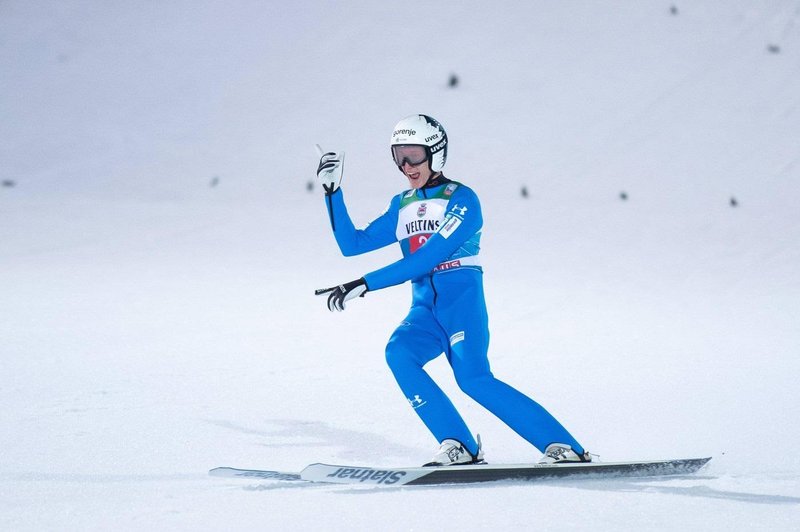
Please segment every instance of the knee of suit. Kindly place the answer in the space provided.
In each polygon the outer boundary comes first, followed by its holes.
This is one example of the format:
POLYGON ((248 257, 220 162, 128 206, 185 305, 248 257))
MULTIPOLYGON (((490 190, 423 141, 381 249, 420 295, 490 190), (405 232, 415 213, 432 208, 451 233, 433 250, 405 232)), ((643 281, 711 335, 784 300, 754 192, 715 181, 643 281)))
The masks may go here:
POLYGON ((466 394, 480 403, 480 398, 483 394, 485 392, 489 391, 489 386, 487 386, 494 378, 491 372, 487 372, 487 373, 464 375, 455 374, 456 381, 460 389, 466 394))
POLYGON ((392 338, 387 344, 385 352, 385 357, 387 364, 394 373, 395 373, 410 365, 415 365, 414 354, 408 345, 394 338, 392 338))

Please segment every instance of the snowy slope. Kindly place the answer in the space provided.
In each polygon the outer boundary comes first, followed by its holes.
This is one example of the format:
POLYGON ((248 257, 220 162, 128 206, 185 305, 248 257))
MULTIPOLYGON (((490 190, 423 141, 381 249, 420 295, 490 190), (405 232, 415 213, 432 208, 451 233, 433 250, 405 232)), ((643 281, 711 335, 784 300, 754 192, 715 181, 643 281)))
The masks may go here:
MULTIPOLYGON (((459 3, 197 2, 145 3, 6 1, 0 3, 0 178, 0 457, 0 528, 7 529, 334 529, 642 529, 793 529, 800 503, 798 355, 800 346, 800 7, 795 1, 698 1, 685 5, 657 2, 459 3), (486 222, 483 244, 494 372, 547 406, 603 461, 714 455, 711 465, 694 477, 659 481, 599 481, 380 491, 220 481, 205 474, 218 465, 296 470, 314 460, 374 465, 415 464, 428 459, 436 444, 408 407, 383 362, 383 344, 408 305, 408 286, 368 294, 341 314, 330 315, 312 289, 349 280, 399 257, 396 249, 344 260, 330 236, 320 190, 306 190, 317 163, 313 143, 347 151, 345 187, 353 218, 367 223, 405 183, 388 156, 388 135, 397 119, 418 111, 438 117, 452 139, 446 175, 469 183, 481 196, 486 222)), ((534 461, 540 454, 458 391, 444 360, 428 366, 484 440, 487 457, 494 462, 534 461)))

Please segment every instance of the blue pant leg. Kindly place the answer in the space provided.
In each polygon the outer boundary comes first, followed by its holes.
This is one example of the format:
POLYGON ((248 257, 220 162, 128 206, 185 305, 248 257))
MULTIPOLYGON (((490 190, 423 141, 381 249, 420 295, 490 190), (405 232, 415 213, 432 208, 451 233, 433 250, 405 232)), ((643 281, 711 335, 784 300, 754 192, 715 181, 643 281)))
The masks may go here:
POLYGON ((583 453, 583 448, 567 430, 542 406, 514 388, 494 377, 487 357, 489 344, 488 316, 486 311, 481 278, 474 275, 458 275, 454 272, 439 277, 447 277, 447 284, 454 284, 446 293, 456 294, 452 301, 441 297, 443 290, 439 291, 441 304, 436 306, 436 316, 449 336, 451 344, 448 357, 458 384, 462 390, 542 452, 551 443, 557 442, 570 445, 577 453, 583 453))
POLYGON ((456 439, 466 446, 473 454, 477 453, 478 445, 464 421, 450 400, 422 367, 427 363, 442 354, 446 347, 444 335, 428 308, 421 306, 413 306, 405 321, 396 329, 388 343, 386 350, 386 360, 393 373, 398 384, 415 411, 439 443, 448 438, 456 439))

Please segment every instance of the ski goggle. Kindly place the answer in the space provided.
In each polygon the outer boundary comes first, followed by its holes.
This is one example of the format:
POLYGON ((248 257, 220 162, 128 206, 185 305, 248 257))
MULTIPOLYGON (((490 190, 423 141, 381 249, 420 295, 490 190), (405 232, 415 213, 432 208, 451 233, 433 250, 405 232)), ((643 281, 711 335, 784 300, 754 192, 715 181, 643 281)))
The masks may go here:
POLYGON ((428 152, 426 146, 416 145, 396 145, 392 147, 392 154, 394 161, 398 167, 402 167, 406 163, 412 166, 420 165, 428 159, 428 152))

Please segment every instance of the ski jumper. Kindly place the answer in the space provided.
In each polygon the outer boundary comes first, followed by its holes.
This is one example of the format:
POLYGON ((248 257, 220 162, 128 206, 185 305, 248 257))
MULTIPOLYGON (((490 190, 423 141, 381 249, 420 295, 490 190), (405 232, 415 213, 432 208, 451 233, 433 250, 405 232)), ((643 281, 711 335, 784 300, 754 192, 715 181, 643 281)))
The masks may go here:
POLYGON ((406 191, 393 197, 385 212, 363 229, 356 229, 347 213, 341 188, 326 198, 332 229, 341 252, 346 256, 365 253, 399 241, 403 256, 401 260, 363 276, 369 290, 373 291, 410 281, 412 285, 412 300, 410 312, 393 333, 386 348, 386 360, 403 392, 414 410, 439 442, 449 438, 458 440, 475 456, 478 451, 478 443, 449 399, 423 368, 426 363, 444 353, 453 370, 458 386, 469 396, 491 412, 540 451, 555 442, 571 445, 575 453, 584 453, 583 448, 547 410, 517 390, 495 378, 491 372, 487 356, 489 341, 488 317, 485 303, 479 254, 482 222, 481 208, 476 194, 467 186, 441 177, 436 185, 406 191))

